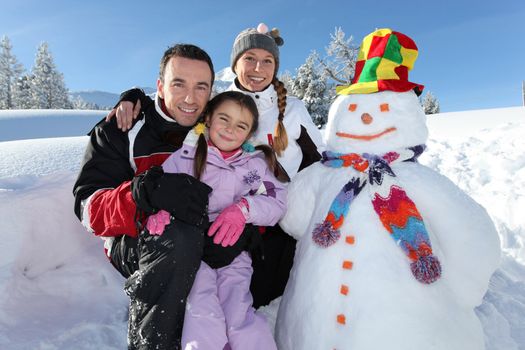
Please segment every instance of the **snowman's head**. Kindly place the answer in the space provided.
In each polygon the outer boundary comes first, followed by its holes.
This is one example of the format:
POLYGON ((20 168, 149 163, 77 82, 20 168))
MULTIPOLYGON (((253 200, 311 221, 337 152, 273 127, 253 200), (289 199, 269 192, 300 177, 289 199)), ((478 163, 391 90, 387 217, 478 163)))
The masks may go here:
POLYGON ((332 151, 340 153, 363 153, 382 154, 394 150, 426 143, 428 133, 426 122, 426 117, 415 93, 411 90, 406 92, 383 91, 374 93, 360 94, 339 95, 330 108, 325 136, 327 148, 332 151))

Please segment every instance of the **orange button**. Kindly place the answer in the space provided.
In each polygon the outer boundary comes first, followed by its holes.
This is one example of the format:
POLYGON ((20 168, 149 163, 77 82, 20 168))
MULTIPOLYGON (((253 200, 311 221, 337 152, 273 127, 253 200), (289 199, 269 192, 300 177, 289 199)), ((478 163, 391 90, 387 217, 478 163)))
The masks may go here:
POLYGON ((343 314, 339 314, 338 316, 337 314, 337 322, 340 324, 344 325, 346 322, 345 316, 343 314))
POLYGON ((349 236, 346 236, 345 240, 347 244, 354 244, 355 242, 355 237, 351 235, 347 235, 349 236))
POLYGON ((340 293, 346 296, 347 294, 348 296, 349 288, 348 286, 343 284, 344 285, 341 285, 340 289, 340 293))
POLYGON ((351 261, 346 260, 344 261, 343 262, 342 267, 345 269, 352 269, 353 265, 353 262, 351 261))

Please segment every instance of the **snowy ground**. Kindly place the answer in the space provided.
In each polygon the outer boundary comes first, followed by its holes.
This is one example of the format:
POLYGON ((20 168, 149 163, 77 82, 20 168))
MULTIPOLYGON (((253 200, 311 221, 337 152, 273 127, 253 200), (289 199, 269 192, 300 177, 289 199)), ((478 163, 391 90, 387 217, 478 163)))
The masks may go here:
MULTIPOLYGON (((98 112, 85 117, 78 111, 72 117, 77 121, 67 120, 57 112, 18 112, 0 111, 0 140, 18 140, 0 142, 0 324, 0 349, 81 349, 126 349, 126 319, 127 299, 122 290, 123 280, 106 261, 102 252, 102 242, 84 231, 73 214, 72 186, 78 170, 87 138, 83 136, 104 113, 98 112)), ((525 349, 525 203, 525 107, 441 114, 429 117, 430 139, 427 150, 420 161, 446 175, 486 208, 496 224, 501 239, 503 255, 500 267, 491 280, 489 291, 477 311, 485 330, 487 349, 497 350, 525 349)))

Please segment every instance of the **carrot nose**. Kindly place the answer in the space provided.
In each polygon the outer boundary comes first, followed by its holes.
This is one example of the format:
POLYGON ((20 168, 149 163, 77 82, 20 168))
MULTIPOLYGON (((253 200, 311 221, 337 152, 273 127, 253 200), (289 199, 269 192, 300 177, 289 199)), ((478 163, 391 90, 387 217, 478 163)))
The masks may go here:
POLYGON ((368 125, 369 124, 373 122, 373 118, 370 114, 366 113, 364 113, 361 115, 361 119, 363 123, 368 125))

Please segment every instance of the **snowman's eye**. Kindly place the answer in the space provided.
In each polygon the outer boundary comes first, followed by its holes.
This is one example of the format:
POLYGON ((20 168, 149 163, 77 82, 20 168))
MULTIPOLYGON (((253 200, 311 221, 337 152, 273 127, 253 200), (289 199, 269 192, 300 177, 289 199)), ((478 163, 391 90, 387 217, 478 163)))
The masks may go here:
POLYGON ((389 105, 388 103, 384 103, 380 105, 380 111, 383 112, 388 112, 389 110, 389 105))
POLYGON ((349 103, 348 109, 349 111, 354 112, 357 108, 357 104, 352 104, 354 103, 350 104, 349 103))

